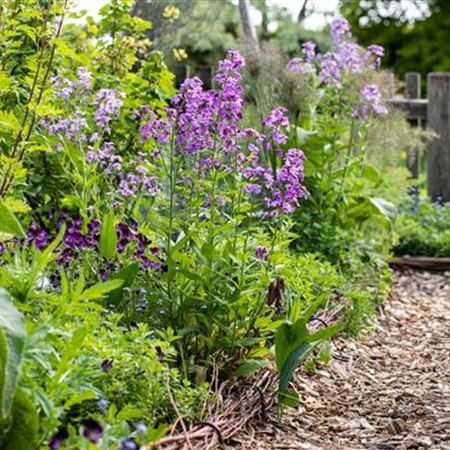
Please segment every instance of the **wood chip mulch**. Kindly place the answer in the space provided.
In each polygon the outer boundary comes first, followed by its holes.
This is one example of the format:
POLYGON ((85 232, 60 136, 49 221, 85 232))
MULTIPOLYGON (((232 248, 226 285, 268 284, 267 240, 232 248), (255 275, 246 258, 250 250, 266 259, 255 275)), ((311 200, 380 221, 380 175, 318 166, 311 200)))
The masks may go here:
POLYGON ((230 443, 234 449, 365 450, 387 450, 418 449, 450 450, 450 273, 436 274, 413 272, 398 272, 395 278, 392 293, 382 308, 378 330, 369 333, 361 340, 334 340, 333 360, 312 374, 302 369, 298 370, 293 385, 300 397, 300 407, 286 409, 281 426, 276 423, 274 407, 270 408, 266 420, 247 424, 246 430, 233 437, 230 443))

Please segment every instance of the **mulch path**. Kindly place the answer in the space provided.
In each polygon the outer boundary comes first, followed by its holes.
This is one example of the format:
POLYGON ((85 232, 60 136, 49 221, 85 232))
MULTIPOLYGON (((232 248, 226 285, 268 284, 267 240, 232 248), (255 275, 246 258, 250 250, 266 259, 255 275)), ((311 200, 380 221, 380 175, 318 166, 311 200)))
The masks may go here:
POLYGON ((382 308, 377 330, 369 333, 361 340, 335 340, 333 344, 333 360, 327 365, 323 365, 313 374, 299 368, 293 384, 300 397, 300 407, 286 409, 281 426, 276 423, 274 406, 270 409, 265 420, 248 424, 246 430, 233 437, 232 447, 240 449, 359 450, 384 450, 421 449, 450 450, 450 274, 436 274, 413 272, 399 272, 396 276, 391 295, 382 308))

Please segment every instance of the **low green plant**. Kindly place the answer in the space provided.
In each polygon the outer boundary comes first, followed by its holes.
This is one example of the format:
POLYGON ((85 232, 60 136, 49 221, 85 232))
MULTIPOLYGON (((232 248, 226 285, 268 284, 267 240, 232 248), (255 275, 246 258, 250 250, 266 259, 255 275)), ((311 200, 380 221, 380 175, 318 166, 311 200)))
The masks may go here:
POLYGON ((416 191, 401 207, 401 212, 396 223, 396 230, 398 237, 398 241, 393 249, 396 255, 450 257, 450 204, 439 201, 433 203, 428 197, 423 197, 416 191))
POLYGON ((38 437, 38 411, 29 394, 23 390, 19 383, 21 377, 26 343, 26 336, 25 321, 23 315, 15 308, 7 291, 0 287, 0 406, 1 410, 0 419, 0 448, 8 450, 16 450, 20 449, 31 450, 35 448, 38 437))

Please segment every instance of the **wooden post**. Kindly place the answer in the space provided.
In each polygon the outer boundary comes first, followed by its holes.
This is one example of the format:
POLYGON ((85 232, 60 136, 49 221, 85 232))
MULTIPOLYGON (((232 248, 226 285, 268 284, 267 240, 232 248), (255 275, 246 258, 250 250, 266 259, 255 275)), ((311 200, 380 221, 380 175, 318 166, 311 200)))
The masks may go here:
POLYGON ((428 94, 427 122, 429 127, 437 133, 438 137, 429 143, 428 148, 428 153, 427 184, 429 196, 434 200, 441 196, 444 201, 450 201, 450 73, 430 73, 428 76, 428 84, 427 88, 428 94))
POLYGON ((385 98, 390 99, 394 97, 395 95, 395 76, 393 72, 390 72, 384 71, 380 73, 380 88, 382 93, 385 98))
MULTIPOLYGON (((405 97, 409 99, 421 99, 421 77, 420 73, 414 72, 408 72, 405 76, 405 82, 406 88, 405 93, 405 97)), ((420 170, 420 153, 416 150, 408 150, 407 163, 409 169, 411 173, 412 178, 417 179, 419 178, 420 170)), ((422 127, 421 120, 410 120, 410 124, 415 126, 422 127)))

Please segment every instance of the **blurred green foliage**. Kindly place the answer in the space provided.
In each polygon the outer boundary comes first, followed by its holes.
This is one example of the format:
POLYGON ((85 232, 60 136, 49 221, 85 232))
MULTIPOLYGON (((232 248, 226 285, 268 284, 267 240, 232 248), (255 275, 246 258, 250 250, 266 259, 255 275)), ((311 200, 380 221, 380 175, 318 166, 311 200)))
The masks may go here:
POLYGON ((450 2, 446 0, 412 0, 405 2, 401 0, 341 0, 340 5, 341 13, 349 20, 355 39, 363 45, 374 43, 384 46, 386 50, 385 65, 394 69, 397 76, 402 77, 409 71, 419 71, 424 77, 428 72, 450 70, 450 49, 448 45, 448 30, 450 26, 450 2))

